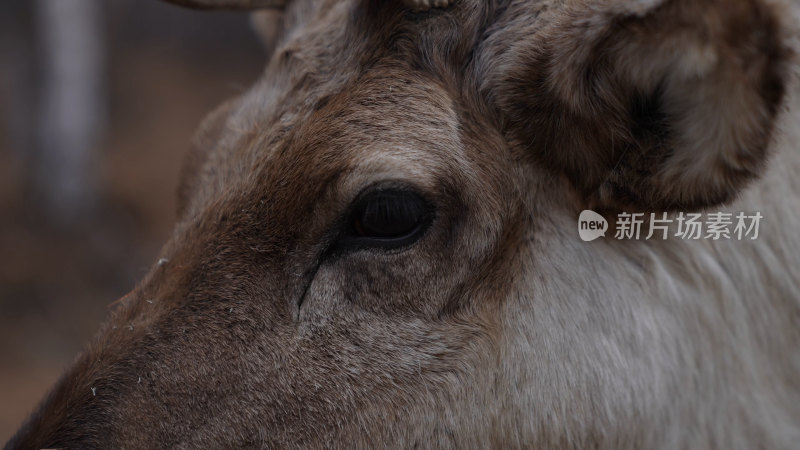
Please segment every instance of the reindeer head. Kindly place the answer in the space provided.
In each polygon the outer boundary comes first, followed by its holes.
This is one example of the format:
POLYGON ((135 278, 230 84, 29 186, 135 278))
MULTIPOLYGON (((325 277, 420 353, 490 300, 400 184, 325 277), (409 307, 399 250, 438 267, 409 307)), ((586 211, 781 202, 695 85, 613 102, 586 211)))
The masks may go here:
POLYGON ((524 445, 617 447, 650 443, 672 398, 654 394, 650 380, 666 393, 679 384, 674 357, 650 358, 651 342, 669 342, 654 315, 639 299, 658 296, 626 252, 616 251, 613 243, 582 244, 574 234, 575 217, 587 205, 605 211, 699 209, 731 200, 762 172, 785 90, 787 53, 779 7, 765 0, 456 1, 451 5, 421 1, 329 0, 179 0, 191 6, 277 8, 280 20, 263 29, 272 54, 262 78, 247 92, 225 103, 203 122, 181 178, 179 221, 158 262, 135 290, 125 297, 96 337, 10 444, 10 448, 235 447, 511 447, 524 445))

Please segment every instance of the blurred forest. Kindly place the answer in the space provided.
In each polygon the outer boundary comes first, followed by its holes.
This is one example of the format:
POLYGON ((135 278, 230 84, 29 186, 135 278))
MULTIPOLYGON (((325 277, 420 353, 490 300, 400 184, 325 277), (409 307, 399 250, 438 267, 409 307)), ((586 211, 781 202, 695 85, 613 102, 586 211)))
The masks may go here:
POLYGON ((88 340, 109 311, 107 306, 133 288, 154 258, 172 227, 178 171, 196 125, 216 104, 242 91, 259 76, 265 57, 244 13, 195 12, 152 0, 6 0, 0 3, 0 256, 0 444, 6 441, 88 340))

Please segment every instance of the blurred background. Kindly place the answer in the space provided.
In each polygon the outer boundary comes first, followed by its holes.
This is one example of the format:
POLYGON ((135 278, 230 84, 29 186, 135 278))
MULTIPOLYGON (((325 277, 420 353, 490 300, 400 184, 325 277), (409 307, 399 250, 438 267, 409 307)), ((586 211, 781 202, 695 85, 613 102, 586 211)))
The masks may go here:
POLYGON ((172 228, 178 171, 196 125, 215 105, 247 88, 261 72, 265 57, 244 13, 198 12, 179 8, 153 0, 5 0, 0 3, 0 271, 0 445, 7 440, 92 335, 109 311, 108 305, 131 289, 151 264, 172 228))

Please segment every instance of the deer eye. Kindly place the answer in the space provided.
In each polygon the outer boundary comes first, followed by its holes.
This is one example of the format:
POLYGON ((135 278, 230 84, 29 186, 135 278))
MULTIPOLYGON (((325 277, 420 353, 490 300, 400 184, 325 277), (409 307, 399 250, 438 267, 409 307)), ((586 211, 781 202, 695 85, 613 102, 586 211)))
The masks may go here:
POLYGON ((408 245, 416 241, 424 232, 431 219, 431 208, 428 202, 416 193, 406 190, 390 189, 392 190, 381 190, 367 194, 354 205, 351 220, 352 234, 360 246, 395 248, 408 245))

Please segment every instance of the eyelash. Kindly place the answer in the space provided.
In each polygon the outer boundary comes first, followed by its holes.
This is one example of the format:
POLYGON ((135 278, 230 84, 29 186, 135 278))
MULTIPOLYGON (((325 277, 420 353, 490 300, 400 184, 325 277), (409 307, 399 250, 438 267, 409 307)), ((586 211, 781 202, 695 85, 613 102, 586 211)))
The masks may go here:
POLYGON ((433 221, 435 213, 432 203, 428 201, 413 188, 405 187, 384 187, 369 188, 357 197, 342 220, 344 228, 340 234, 335 247, 340 251, 351 251, 371 248, 389 250, 401 248, 409 246, 421 239, 433 221), (368 206, 371 199, 384 202, 381 212, 386 217, 393 215, 401 216, 408 213, 418 215, 415 226, 406 233, 394 237, 390 235, 384 236, 371 236, 365 231, 364 224, 358 224, 358 213, 368 206), (407 204, 414 201, 416 204, 407 204))

